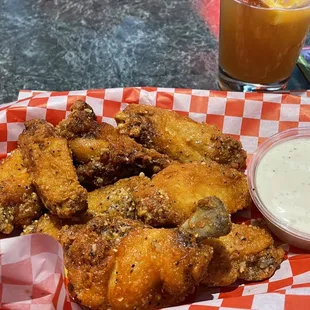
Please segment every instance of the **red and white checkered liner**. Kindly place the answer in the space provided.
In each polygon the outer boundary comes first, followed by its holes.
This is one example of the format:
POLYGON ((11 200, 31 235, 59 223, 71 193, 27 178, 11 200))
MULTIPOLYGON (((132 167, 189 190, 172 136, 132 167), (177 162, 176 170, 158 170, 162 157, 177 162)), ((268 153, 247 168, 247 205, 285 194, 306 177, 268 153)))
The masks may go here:
POLYGON ((52 309, 80 309, 79 307, 72 305, 66 292, 64 281, 63 254, 62 248, 56 240, 46 235, 35 234, 24 236, 1 240, 0 244, 1 250, 0 272, 1 276, 0 289, 1 296, 0 303, 1 309, 45 310, 52 309))
MULTIPOLYGON (((141 87, 143 88, 126 88, 59 92, 21 91, 17 102, 0 106, 0 158, 3 158, 16 147, 17 138, 23 129, 23 122, 33 118, 45 119, 55 125, 69 114, 70 108, 76 99, 83 99, 92 106, 99 120, 115 125, 114 115, 128 104, 142 103, 174 110, 181 114, 187 115, 196 121, 214 124, 225 133, 241 140, 250 157, 261 142, 271 135, 289 128, 301 126, 310 126, 310 91, 279 94, 243 93, 197 90, 141 87)), ((69 301, 64 284, 62 251, 60 245, 50 237, 42 235, 30 235, 0 241, 1 254, 0 259, 0 303, 1 309, 80 309, 77 305, 69 301)), ((259 283, 237 283, 229 287, 218 289, 198 288, 195 293, 186 300, 186 305, 170 308, 179 310, 234 309, 284 309, 288 310, 299 309, 310 309, 310 252, 302 251, 286 245, 287 258, 272 278, 259 283)), ((254 207, 252 210, 243 212, 237 220, 248 221, 262 216, 254 207)))

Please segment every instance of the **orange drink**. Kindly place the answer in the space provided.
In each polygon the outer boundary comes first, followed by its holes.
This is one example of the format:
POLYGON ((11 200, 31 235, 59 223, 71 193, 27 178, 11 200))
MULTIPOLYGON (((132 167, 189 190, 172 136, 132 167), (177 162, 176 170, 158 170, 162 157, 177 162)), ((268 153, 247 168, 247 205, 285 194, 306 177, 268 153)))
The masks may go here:
POLYGON ((252 0, 245 2, 241 0, 221 0, 221 14, 220 31, 219 54, 219 84, 222 89, 249 90, 275 90, 285 88, 287 82, 294 68, 306 36, 309 30, 310 20, 310 0, 303 2, 291 0, 252 0))

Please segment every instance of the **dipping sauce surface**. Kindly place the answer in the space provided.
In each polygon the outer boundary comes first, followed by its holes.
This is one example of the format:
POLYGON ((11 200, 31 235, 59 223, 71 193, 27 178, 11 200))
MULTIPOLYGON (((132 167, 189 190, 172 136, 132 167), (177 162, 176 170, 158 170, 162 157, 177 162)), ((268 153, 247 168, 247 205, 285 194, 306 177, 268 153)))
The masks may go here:
POLYGON ((272 147, 262 158, 256 169, 255 177, 257 194, 267 209, 277 218, 291 227, 306 233, 310 233, 310 139, 304 138, 296 138, 278 144, 272 147))

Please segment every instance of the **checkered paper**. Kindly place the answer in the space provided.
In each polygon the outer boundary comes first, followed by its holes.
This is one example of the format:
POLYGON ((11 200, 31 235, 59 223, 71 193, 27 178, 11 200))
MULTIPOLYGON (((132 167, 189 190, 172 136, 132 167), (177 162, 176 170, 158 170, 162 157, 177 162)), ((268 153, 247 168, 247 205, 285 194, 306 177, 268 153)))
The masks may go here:
POLYGON ((81 309, 70 302, 69 296, 66 293, 64 281, 63 254, 62 248, 58 242, 50 236, 37 234, 1 240, 0 245, 1 252, 0 265, 1 282, 0 283, 0 291, 1 295, 0 304, 1 309, 24 310, 74 309, 81 309))
MULTIPOLYGON (((115 126, 114 116, 117 112, 124 109, 128 104, 142 103, 174 110, 199 122, 214 124, 225 133, 241 140, 250 157, 260 143, 270 136, 280 131, 294 127, 310 126, 310 91, 272 94, 256 93, 244 93, 198 90, 141 87, 143 88, 128 88, 59 92, 21 91, 18 101, 0 106, 0 157, 4 158, 17 146, 16 142, 26 120, 37 118, 45 119, 55 125, 69 114, 70 108, 77 99, 83 99, 92 106, 100 122, 107 122, 115 126)), ((1 256, 0 261, 0 297, 1 309, 80 309, 77 305, 69 301, 65 290, 62 269, 62 251, 59 245, 49 237, 41 235, 33 235, 8 239, 0 241, 1 256), (44 293, 41 298, 36 292, 44 293)), ((310 309, 310 253, 285 245, 287 258, 272 278, 258 283, 237 283, 221 289, 210 289, 200 286, 194 294, 188 297, 184 305, 170 308, 180 310, 235 309, 268 309, 277 310, 310 309)), ((248 221, 262 217, 254 207, 252 211, 243 211, 236 220, 248 221)))

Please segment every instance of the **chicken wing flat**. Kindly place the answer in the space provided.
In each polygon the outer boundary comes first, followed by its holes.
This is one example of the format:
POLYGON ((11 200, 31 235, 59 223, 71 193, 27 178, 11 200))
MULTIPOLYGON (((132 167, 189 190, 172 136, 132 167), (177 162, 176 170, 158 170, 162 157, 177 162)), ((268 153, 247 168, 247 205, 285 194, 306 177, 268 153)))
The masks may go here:
POLYGON ((31 223, 31 221, 39 217, 41 214, 42 205, 36 193, 32 184, 32 180, 24 164, 20 150, 17 149, 11 153, 11 155, 0 163, 0 232, 6 234, 11 233, 15 227, 26 225, 31 223))
POLYGON ((284 250, 280 247, 276 248, 272 237, 265 229, 253 226, 248 226, 244 224, 233 224, 232 230, 228 235, 215 239, 210 239, 205 242, 214 248, 214 253, 213 258, 209 266, 207 274, 202 283, 208 286, 226 286, 232 284, 238 279, 242 279, 248 281, 260 281, 271 277, 279 267, 284 258, 284 250))
POLYGON ((187 294, 191 293, 205 275, 212 256, 212 248, 204 244, 198 244, 182 232, 176 229, 155 229, 144 225, 140 222, 118 217, 109 218, 103 216, 95 218, 84 225, 76 225, 63 228, 60 233, 60 240, 64 248, 65 256, 65 264, 68 271, 69 289, 72 295, 83 305, 92 309, 133 310, 158 308, 176 304, 184 300, 187 294))
POLYGON ((52 213, 62 218, 69 218, 77 214, 84 212, 87 208, 87 191, 80 185, 73 165, 70 151, 68 147, 66 139, 57 136, 55 129, 52 125, 42 120, 32 120, 25 123, 25 129, 19 137, 19 145, 23 156, 24 162, 31 176, 37 192, 46 208, 52 213))
POLYGON ((196 122, 185 116, 180 115, 175 112, 147 105, 137 105, 133 104, 127 106, 125 110, 118 113, 115 117, 120 133, 128 135, 146 147, 153 148, 162 154, 166 154, 171 158, 179 161, 183 163, 197 161, 202 162, 210 159, 222 164, 226 164, 237 169, 244 168, 246 163, 246 152, 243 150, 240 142, 229 137, 220 132, 215 126, 196 122))
POLYGON ((72 112, 67 119, 61 122, 57 127, 60 134, 65 138, 70 139, 69 146, 78 165, 77 172, 81 183, 85 184, 89 187, 101 187, 113 183, 119 179, 137 175, 141 172, 151 175, 159 171, 169 165, 172 161, 165 155, 160 154, 152 149, 147 149, 140 145, 130 138, 121 134, 112 126, 106 123, 98 124, 94 113, 91 107, 83 101, 77 101, 72 107, 72 112))

